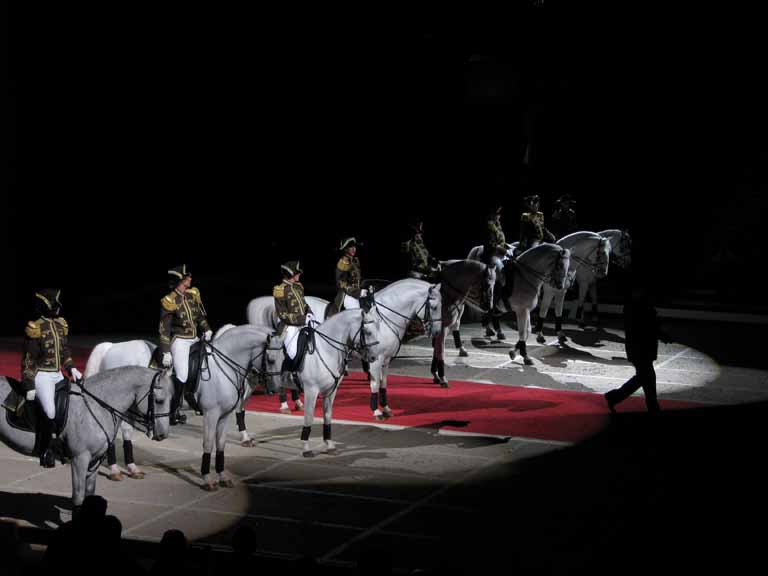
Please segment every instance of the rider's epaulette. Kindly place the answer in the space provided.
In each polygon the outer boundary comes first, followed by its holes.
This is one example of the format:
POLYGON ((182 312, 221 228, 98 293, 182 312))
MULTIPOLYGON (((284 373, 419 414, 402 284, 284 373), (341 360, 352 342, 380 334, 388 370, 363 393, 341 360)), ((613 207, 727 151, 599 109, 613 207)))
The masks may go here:
POLYGON ((529 213, 522 213, 521 218, 522 221, 530 220, 531 216, 531 214, 529 213))
POLYGON ((348 272, 351 267, 351 263, 350 259, 346 256, 342 256, 339 260, 337 264, 337 268, 342 271, 346 272, 347 270, 348 272))
POLYGON ((63 318, 60 317, 55 319, 55 322, 62 326, 65 337, 66 336, 68 335, 69 330, 67 321, 63 318))
POLYGON ((201 298, 200 293, 198 289, 193 287, 189 287, 186 292, 192 295, 193 298, 199 302, 201 301, 201 298))
POLYGON ((25 328, 25 333, 27 337, 32 338, 40 338, 41 334, 40 321, 36 320, 37 321, 29 321, 25 328))
POLYGON ((274 285, 273 292, 273 297, 278 298, 283 298, 284 296, 284 291, 285 285, 286 284, 282 283, 275 286, 274 285))
POLYGON ((173 311, 177 310, 178 306, 176 302, 176 293, 172 292, 167 295, 161 300, 161 305, 163 309, 169 312, 173 312, 173 311))

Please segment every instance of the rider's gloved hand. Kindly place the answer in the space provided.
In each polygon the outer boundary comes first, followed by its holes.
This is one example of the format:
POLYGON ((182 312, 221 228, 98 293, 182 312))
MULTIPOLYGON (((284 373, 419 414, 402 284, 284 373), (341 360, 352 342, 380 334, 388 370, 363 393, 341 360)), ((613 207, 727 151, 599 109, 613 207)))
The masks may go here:
POLYGON ((82 374, 76 367, 72 366, 70 369, 70 372, 72 377, 75 381, 79 381, 82 380, 82 374))
POLYGON ((211 330, 207 330, 204 334, 203 337, 206 342, 210 342, 211 341, 213 336, 213 332, 211 330))
POLYGON ((33 390, 29 390, 26 394, 26 400, 31 402, 35 400, 36 396, 36 389, 31 389, 33 390))
POLYGON ((163 353, 162 360, 162 364, 164 368, 169 368, 171 365, 172 361, 172 357, 170 353, 166 352, 167 353, 163 353))

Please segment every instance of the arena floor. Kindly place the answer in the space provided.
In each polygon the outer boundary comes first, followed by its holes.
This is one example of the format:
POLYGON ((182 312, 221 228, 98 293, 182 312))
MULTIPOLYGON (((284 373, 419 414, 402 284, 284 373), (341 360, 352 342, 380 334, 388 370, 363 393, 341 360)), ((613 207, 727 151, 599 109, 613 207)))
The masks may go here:
MULTIPOLYGON (((201 420, 190 412, 189 424, 172 428, 172 436, 160 444, 139 436, 135 449, 136 460, 147 473, 146 479, 109 482, 103 469, 96 490, 109 501, 109 512, 121 518, 126 538, 158 540, 168 528, 181 528, 191 540, 227 544, 234 528, 244 522, 256 527, 260 552, 290 556, 307 550, 325 561, 344 563, 354 559, 358 546, 379 540, 387 542, 397 566, 425 566, 440 550, 448 526, 471 526, 486 522, 486 510, 478 504, 486 484, 523 470, 519 465, 536 456, 564 449, 598 432, 611 421, 601 394, 625 381, 634 373, 625 356, 620 322, 615 319, 600 329, 566 326, 570 342, 559 347, 551 330, 544 346, 531 337, 527 346, 535 365, 528 367, 507 355, 518 336, 511 327, 505 327, 506 341, 488 340, 477 323, 462 327, 469 357, 460 359, 450 340, 447 344, 446 372, 453 385, 445 390, 432 384, 428 374, 432 350, 424 338, 403 346, 389 373, 405 377, 389 387, 389 401, 396 415, 383 423, 366 417, 367 384, 354 372, 345 388, 358 395, 336 414, 333 433, 339 449, 335 457, 318 452, 315 458, 302 458, 299 435, 303 420, 301 414, 280 415, 276 396, 256 403, 260 408, 247 414, 247 428, 258 441, 256 448, 240 447, 233 418, 226 466, 236 480, 235 487, 210 493, 200 489, 201 420), (430 401, 417 402, 421 389, 429 393, 430 401), (399 407, 398 386, 403 385, 399 407)), ((744 404, 768 399, 768 369, 760 357, 750 353, 762 327, 678 320, 665 327, 676 342, 661 346, 656 368, 660 401, 664 410, 694 410, 699 407, 744 404)), ((70 518, 70 479, 68 465, 44 470, 33 460, 0 445, 0 515, 41 527, 54 527, 70 518)), ((628 400, 624 411, 644 411, 642 396, 628 400)), ((114 336, 81 338, 84 349, 103 339, 119 340, 114 336)), ((312 440, 321 448, 321 420, 316 418, 312 440)), ((17 353, 18 341, 0 342, 7 355, 17 353)), ((344 404, 345 386, 342 382, 336 405, 344 404)))

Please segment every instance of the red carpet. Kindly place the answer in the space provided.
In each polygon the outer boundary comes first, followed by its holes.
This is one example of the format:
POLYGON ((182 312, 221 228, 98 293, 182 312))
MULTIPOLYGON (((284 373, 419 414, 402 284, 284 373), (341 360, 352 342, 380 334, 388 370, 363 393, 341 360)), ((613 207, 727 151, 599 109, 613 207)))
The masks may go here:
MULTIPOLYGON (((395 415, 385 423, 403 426, 421 427, 505 436, 512 436, 555 441, 576 442, 595 434, 605 427, 609 420, 609 412, 601 394, 452 381, 448 390, 432 383, 432 379, 390 375, 388 381, 389 403, 395 415)), ((351 373, 341 384, 334 405, 334 419, 375 423, 369 407, 370 389, 364 373, 351 373)), ((2 343, 0 353, 0 374, 20 378, 21 345, 2 343)), ((279 406, 278 398, 260 393, 249 400, 248 410, 275 413, 279 406)), ((631 397, 618 407, 619 412, 642 412, 646 410, 643 397, 631 397)), ((90 349, 72 348, 73 358, 77 367, 83 372, 90 349)), ((696 403, 677 401, 662 401, 662 408, 666 410, 683 409, 699 407, 696 403)), ((316 409, 316 424, 322 423, 322 404, 319 400, 316 409)))
MULTIPOLYGON (((388 379, 388 400, 394 414, 386 423, 395 425, 434 428, 487 434, 569 442, 577 442, 597 433, 608 424, 610 415, 603 396, 599 394, 452 381, 448 389, 441 388, 429 378, 390 375, 388 379)), ((333 419, 367 422, 374 422, 369 405, 370 388, 363 373, 351 373, 342 382, 334 404, 333 419)), ((259 394, 251 398, 247 407, 249 411, 277 412, 279 405, 278 397, 259 394)), ((631 397, 618 407, 618 412, 637 412, 646 411, 643 397, 631 397)), ((678 401, 662 401, 662 409, 669 410, 700 407, 700 404, 678 401)), ((318 400, 315 423, 322 424, 322 405, 318 400)))

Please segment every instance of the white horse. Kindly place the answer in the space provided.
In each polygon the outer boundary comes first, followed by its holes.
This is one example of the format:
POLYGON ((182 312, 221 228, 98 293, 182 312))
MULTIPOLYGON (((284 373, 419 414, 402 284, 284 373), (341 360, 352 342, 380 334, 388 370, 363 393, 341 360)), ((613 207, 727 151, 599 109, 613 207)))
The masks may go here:
MULTIPOLYGON (((338 387, 342 379, 350 354, 354 351, 369 363, 376 362, 380 353, 380 326, 381 318, 373 305, 368 311, 364 306, 360 309, 343 310, 313 328, 309 328, 310 338, 307 351, 297 373, 303 388, 305 397, 304 426, 301 433, 303 444, 303 456, 310 457, 314 455, 310 447, 309 441, 316 403, 319 396, 323 398, 323 438, 327 454, 336 454, 336 447, 331 438, 332 407, 338 387)), ((267 351, 266 372, 273 381, 273 388, 293 386, 289 373, 280 374, 284 357, 281 339, 273 337, 272 342, 267 351)))
POLYGON ((590 274, 595 278, 602 278, 607 276, 611 249, 607 238, 593 232, 585 231, 579 231, 568 235, 560 239, 555 243, 570 251, 571 263, 565 288, 561 290, 557 290, 548 284, 544 285, 539 311, 539 316, 534 330, 537 335, 536 340, 540 343, 545 343, 543 332, 543 327, 551 301, 555 300, 556 329, 559 342, 564 343, 567 339, 562 329, 562 313, 566 292, 576 275, 584 268, 584 274, 590 274))
MULTIPOLYGON (((244 325, 220 332, 207 346, 207 352, 200 370, 200 382, 195 398, 203 414, 203 451, 201 473, 204 481, 203 488, 209 491, 216 490, 217 484, 210 472, 211 451, 216 448, 216 459, 215 464, 220 486, 231 487, 234 483, 227 477, 224 467, 224 454, 227 420, 233 410, 243 407, 253 390, 249 376, 253 372, 259 372, 262 357, 272 330, 263 327, 244 325)), ((102 343, 95 348, 88 363, 94 362, 94 366, 111 365, 148 365, 155 347, 152 343, 140 340, 118 343, 102 343)))
MULTIPOLYGON (((94 494, 98 468, 110 444, 114 442, 120 420, 126 420, 136 426, 142 426, 154 440, 160 441, 168 437, 170 404, 173 393, 173 382, 167 373, 143 367, 124 367, 106 371, 72 385, 66 419, 66 423, 58 437, 58 444, 67 452, 70 459, 72 482, 72 499, 75 509, 79 508, 86 496, 94 494)), ((25 455, 33 455, 35 448, 35 432, 12 425, 8 416, 4 414, 0 418, 0 439, 11 448, 25 455)), ((0 376, 0 398, 5 403, 11 393, 11 386, 7 378, 0 376)))
MULTIPOLYGON (((504 340, 505 336, 502 330, 499 316, 491 310, 482 316, 482 324, 486 330, 486 337, 490 338, 495 336, 500 340, 504 340), (490 328, 492 323, 493 330, 490 328)), ((503 270, 503 263, 513 257, 518 242, 512 244, 506 243, 507 250, 502 260, 499 261, 499 268, 497 271, 495 291, 500 291, 504 286, 506 281, 506 277, 503 270)), ((484 261, 484 245, 479 245, 472 248, 466 258, 478 261, 484 261)), ((459 328, 455 326, 454 331, 454 341, 459 352, 459 356, 466 357, 468 353, 462 344, 460 335, 459 328)))
MULTIPOLYGON (((440 334, 442 300, 439 287, 417 279, 405 279, 392 283, 374 294, 377 312, 383 324, 380 336, 380 359, 369 367, 371 395, 371 409, 375 418, 382 419, 391 416, 392 411, 388 404, 387 391, 387 372, 391 359, 397 354, 409 323, 414 320, 422 322, 431 338, 440 334)), ((247 307, 248 320, 252 322, 273 322, 276 317, 274 313, 274 297, 263 297, 252 300, 247 307)), ((323 318, 327 301, 312 297, 306 297, 307 302, 317 318, 323 318)))
MULTIPOLYGON (((588 290, 591 296, 593 321, 599 325, 597 286, 597 276, 589 267, 579 267, 576 273, 575 280, 579 288, 576 317, 579 327, 584 328, 586 324, 583 317, 583 308, 588 290)), ((631 263, 631 238, 627 231, 616 229, 609 229, 596 233, 602 237, 607 238, 610 244, 610 260, 621 268, 627 268, 631 263)))

